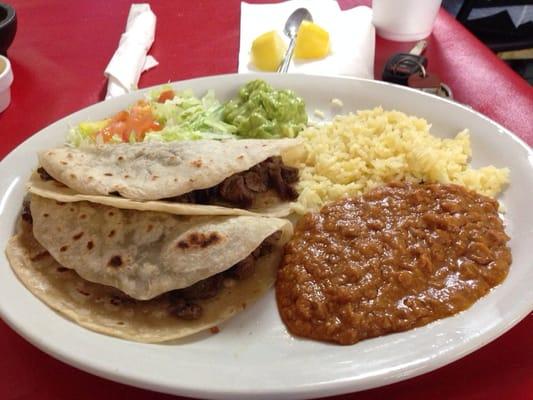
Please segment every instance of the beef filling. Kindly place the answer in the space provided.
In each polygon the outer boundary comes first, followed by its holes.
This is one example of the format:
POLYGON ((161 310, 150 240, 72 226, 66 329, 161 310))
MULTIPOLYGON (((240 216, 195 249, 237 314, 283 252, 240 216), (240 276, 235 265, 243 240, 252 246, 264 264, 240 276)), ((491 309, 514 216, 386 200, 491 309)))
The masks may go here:
POLYGON ((37 172, 42 180, 46 181, 53 180, 55 179, 42 167, 37 168, 37 172))
POLYGON ((298 181, 298 169, 284 165, 280 156, 269 158, 246 171, 235 174, 227 178, 219 184, 211 188, 193 191, 167 200, 184 203, 209 204, 219 202, 227 202, 242 208, 250 208, 259 193, 263 193, 271 189, 275 191, 281 200, 289 201, 297 198, 298 194, 292 185, 298 181))
POLYGON ((194 300, 207 299, 216 296, 219 291, 222 287, 224 278, 221 273, 200 281, 190 286, 176 291, 178 296, 187 300, 194 300))
POLYGON ((180 319, 189 320, 195 320, 200 318, 203 313, 203 309, 197 304, 188 302, 182 298, 175 298, 174 303, 170 308, 170 313, 180 319))
POLYGON ((30 224, 34 223, 33 222, 33 219, 31 214, 30 205, 30 201, 28 200, 24 200, 21 214, 21 218, 26 222, 30 224))
POLYGON ((224 280, 230 278, 230 279, 243 280, 249 278, 254 272, 256 267, 256 263, 259 258, 271 252, 275 244, 279 239, 281 235, 280 230, 266 238, 250 255, 227 270, 200 281, 189 287, 172 291, 166 294, 170 301, 171 305, 169 311, 178 318, 188 320, 192 320, 201 318, 203 311, 201 306, 194 301, 208 299, 216 296, 223 287, 224 280))

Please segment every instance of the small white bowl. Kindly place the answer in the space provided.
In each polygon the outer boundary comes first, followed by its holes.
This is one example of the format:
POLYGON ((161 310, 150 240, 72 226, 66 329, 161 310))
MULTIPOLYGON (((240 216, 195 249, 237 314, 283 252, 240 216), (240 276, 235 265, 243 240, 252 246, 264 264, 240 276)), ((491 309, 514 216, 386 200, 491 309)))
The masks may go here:
POLYGON ((6 57, 0 55, 0 112, 2 112, 9 106, 11 99, 11 93, 10 88, 13 81, 13 74, 10 62, 6 57))

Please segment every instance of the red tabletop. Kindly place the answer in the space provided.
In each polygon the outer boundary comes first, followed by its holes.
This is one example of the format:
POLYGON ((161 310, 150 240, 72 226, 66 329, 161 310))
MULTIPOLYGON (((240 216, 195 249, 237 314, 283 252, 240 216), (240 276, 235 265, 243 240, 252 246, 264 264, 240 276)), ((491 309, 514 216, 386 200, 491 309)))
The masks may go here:
MULTIPOLYGON (((19 30, 8 55, 13 65, 15 79, 12 89, 12 104, 0 117, 0 158, 4 156, 26 138, 56 120, 102 99, 106 84, 103 71, 115 49, 124 28, 130 1, 87 0, 83 1, 51 0, 45 2, 18 0, 11 2, 18 12, 19 30)), ((533 89, 445 12, 441 10, 428 46, 429 69, 439 74, 452 89, 457 100, 469 105, 510 129, 529 144, 533 144, 533 89)), ((156 40, 151 52, 161 64, 142 76, 139 86, 144 87, 165 82, 202 76, 235 72, 237 68, 240 10, 239 1, 202 0, 186 1, 159 0, 151 5, 158 18, 156 40)), ((425 375, 392 385, 342 397, 352 399, 502 399, 533 399, 533 319, 531 315, 493 343, 452 364, 425 375)), ((57 361, 26 342, 0 320, 0 399, 17 400, 125 398, 132 399, 168 399, 172 397, 126 386, 94 377, 57 361)), ((390 42, 378 38, 376 45, 376 77, 380 76, 383 63, 392 52, 409 49, 412 44, 390 42)), ((344 9, 370 1, 339 1, 344 9)))

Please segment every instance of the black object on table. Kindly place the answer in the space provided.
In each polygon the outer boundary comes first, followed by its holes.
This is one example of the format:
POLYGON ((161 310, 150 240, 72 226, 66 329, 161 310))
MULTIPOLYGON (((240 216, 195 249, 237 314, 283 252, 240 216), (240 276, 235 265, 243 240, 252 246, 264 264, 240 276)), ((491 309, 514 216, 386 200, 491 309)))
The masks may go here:
POLYGON ((17 18, 15 10, 12 6, 4 3, 0 3, 0 54, 6 56, 7 56, 7 51, 14 39, 16 33, 17 27, 17 18))

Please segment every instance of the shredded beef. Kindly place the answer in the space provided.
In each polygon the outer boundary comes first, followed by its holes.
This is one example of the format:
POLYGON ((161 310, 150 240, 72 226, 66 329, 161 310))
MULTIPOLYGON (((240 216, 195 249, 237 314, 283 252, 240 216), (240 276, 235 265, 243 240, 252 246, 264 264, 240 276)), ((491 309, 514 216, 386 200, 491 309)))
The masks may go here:
POLYGON ((31 214, 30 205, 30 201, 28 200, 24 200, 23 202, 23 206, 22 210, 21 217, 24 221, 30 224, 32 224, 33 223, 33 219, 31 214))
POLYGON ((248 171, 244 176, 244 180, 246 185, 250 190, 254 192, 261 193, 268 191, 268 180, 263 178, 267 177, 259 173, 254 171, 248 171))
POLYGON ((236 174, 224 180, 219 186, 219 194, 222 199, 234 204, 240 207, 245 208, 249 208, 252 204, 255 197, 254 192, 247 187, 244 177, 240 174, 236 174))
POLYGON ((195 195, 195 191, 187 193, 186 193, 180 196, 175 197, 167 199, 168 200, 181 203, 197 203, 196 197, 195 195))
MULTIPOLYGON (((296 191, 290 184, 286 182, 282 173, 282 165, 281 160, 277 162, 270 162, 268 165, 268 171, 271 183, 281 199, 284 200, 292 200, 296 199, 298 195, 296 191)), ((289 175, 291 174, 285 171, 285 175, 289 175)))
POLYGON ((259 256, 263 256, 269 254, 272 250, 274 246, 279 240, 281 237, 282 233, 281 231, 277 231, 265 239, 259 248, 260 252, 259 256))
POLYGON ((198 204, 208 204, 212 202, 212 199, 217 197, 217 193, 216 188, 211 188, 198 190, 186 193, 182 195, 167 199, 169 201, 177 202, 181 203, 198 204))
POLYGON ((187 300, 193 300, 206 299, 211 298, 217 295, 222 286, 224 277, 220 273, 209 278, 200 281, 190 286, 183 289, 178 290, 180 296, 187 300))
POLYGON ((186 302, 183 298, 178 298, 175 302, 170 308, 170 313, 181 319, 188 320, 195 320, 200 318, 203 314, 203 310, 201 306, 197 304, 193 303, 186 302))
POLYGON ((53 180, 55 179, 50 175, 48 173, 43 167, 39 167, 37 170, 37 172, 42 180, 46 181, 53 180))
POLYGON ((191 320, 200 318, 202 314, 202 307, 194 301, 199 300, 208 299, 216 296, 222 288, 225 279, 230 278, 241 280, 249 278, 254 273, 256 265, 257 259, 271 252, 276 242, 280 239, 281 231, 277 231, 265 239, 250 255, 227 270, 198 282, 193 285, 186 288, 175 290, 166 294, 169 298, 171 305, 170 312, 177 317, 182 319, 191 320))
POLYGON ((196 202, 196 203, 203 204, 208 204, 213 196, 216 196, 216 191, 211 188, 207 188, 209 189, 205 189, 194 191, 196 202))
POLYGON ((184 203, 209 204, 220 202, 228 202, 235 206, 243 208, 250 208, 259 193, 263 193, 271 189, 275 190, 282 200, 293 200, 297 198, 297 192, 291 185, 298 181, 298 169, 284 165, 281 157, 270 157, 264 161, 245 171, 232 175, 219 184, 211 188, 193 191, 167 200, 184 203))
POLYGON ((252 254, 247 257, 236 264, 230 269, 232 269, 231 273, 236 279, 240 280, 245 279, 249 277, 254 273, 255 267, 256 257, 252 254))
POLYGON ((288 184, 293 184, 297 182, 298 182, 299 176, 298 169, 293 167, 291 167, 281 164, 281 175, 284 181, 288 184))

